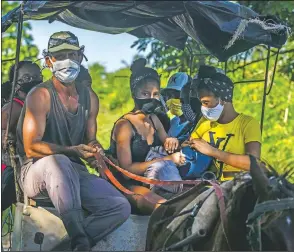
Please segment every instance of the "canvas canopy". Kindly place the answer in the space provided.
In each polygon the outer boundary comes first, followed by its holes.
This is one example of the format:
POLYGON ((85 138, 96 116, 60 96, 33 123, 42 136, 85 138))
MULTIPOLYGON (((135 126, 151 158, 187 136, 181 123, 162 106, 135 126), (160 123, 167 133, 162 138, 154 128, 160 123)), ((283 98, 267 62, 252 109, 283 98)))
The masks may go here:
MULTIPOLYGON (((202 45, 213 55, 221 61, 225 61, 231 56, 249 49, 259 44, 264 44, 272 47, 279 48, 287 41, 287 28, 278 18, 261 16, 249 8, 229 1, 115 1, 26 1, 24 5, 24 20, 47 20, 51 23, 55 21, 59 21, 78 28, 112 34, 128 33, 140 38, 154 38, 179 49, 184 49, 188 37, 190 37, 202 45)), ((20 8, 19 6, 2 17, 2 32, 5 32, 13 23, 18 21, 20 8)))

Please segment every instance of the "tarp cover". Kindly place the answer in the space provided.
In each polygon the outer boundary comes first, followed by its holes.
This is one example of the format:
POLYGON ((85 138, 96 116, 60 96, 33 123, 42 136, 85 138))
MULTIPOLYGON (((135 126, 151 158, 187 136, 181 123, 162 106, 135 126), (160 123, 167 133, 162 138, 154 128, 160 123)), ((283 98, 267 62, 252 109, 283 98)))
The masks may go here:
MULTIPOLYGON (((229 1, 118 1, 114 2, 110 1, 27 1, 24 5, 24 20, 48 20, 52 22, 56 20, 78 28, 107 33, 112 34, 129 33, 139 38, 154 38, 179 49, 184 49, 188 36, 201 43, 215 56, 221 61, 225 61, 231 56, 249 49, 258 44, 263 44, 279 48, 286 42, 287 36, 286 26, 281 25, 281 21, 273 17, 268 17, 260 16, 249 8, 229 1), (245 22, 245 28, 229 48, 225 48, 229 43, 237 29, 241 28, 240 22, 245 22), (246 23, 246 20, 261 20, 265 22, 246 23), (271 29, 274 24, 275 28, 271 29)), ((5 32, 13 22, 17 22, 19 15, 20 8, 16 8, 2 17, 2 32, 5 32)))

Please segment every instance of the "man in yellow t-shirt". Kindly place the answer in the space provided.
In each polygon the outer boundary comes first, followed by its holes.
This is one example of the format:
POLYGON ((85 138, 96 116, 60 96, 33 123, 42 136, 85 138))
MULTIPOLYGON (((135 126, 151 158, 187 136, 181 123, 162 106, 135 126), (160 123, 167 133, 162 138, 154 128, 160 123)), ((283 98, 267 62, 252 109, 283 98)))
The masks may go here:
POLYGON ((248 154, 252 155, 259 158, 261 147, 261 133, 259 123, 253 117, 242 114, 236 112, 232 103, 233 93, 233 83, 226 75, 216 68, 208 66, 201 66, 199 70, 198 77, 194 80, 191 88, 190 97, 197 97, 200 101, 202 105, 201 109, 203 116, 197 125, 194 131, 191 135, 190 146, 200 152, 216 159, 215 165, 217 169, 222 171, 220 179, 222 181, 228 180, 233 178, 234 173, 242 171, 248 171, 250 168, 250 160, 248 154))

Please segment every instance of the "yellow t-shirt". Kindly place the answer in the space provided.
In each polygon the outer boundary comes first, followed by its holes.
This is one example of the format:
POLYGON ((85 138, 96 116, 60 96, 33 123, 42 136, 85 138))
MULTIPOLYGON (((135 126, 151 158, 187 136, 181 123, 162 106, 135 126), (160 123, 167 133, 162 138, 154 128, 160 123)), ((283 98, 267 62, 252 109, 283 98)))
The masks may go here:
MULTIPOLYGON (((242 114, 239 114, 232 122, 225 124, 221 124, 217 122, 212 122, 202 117, 198 123, 194 131, 191 135, 191 137, 196 139, 200 137, 217 148, 224 151, 236 154, 245 155, 245 144, 247 143, 256 141, 261 143, 261 135, 260 126, 257 120, 256 121, 253 117, 242 114)), ((223 172, 240 172, 241 170, 235 167, 225 164, 223 164, 223 172)), ((220 162, 214 162, 219 170, 220 162)), ((221 181, 232 179, 228 178, 224 179, 222 175, 221 181)))

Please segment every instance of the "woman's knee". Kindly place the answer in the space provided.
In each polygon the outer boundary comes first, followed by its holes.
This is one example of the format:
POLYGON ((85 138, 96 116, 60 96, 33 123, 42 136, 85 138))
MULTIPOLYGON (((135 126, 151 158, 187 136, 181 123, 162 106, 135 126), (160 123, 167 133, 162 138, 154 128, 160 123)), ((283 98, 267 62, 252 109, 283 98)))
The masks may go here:
POLYGON ((130 188, 133 192, 137 194, 138 195, 128 195, 127 197, 135 211, 145 215, 150 215, 157 206, 160 201, 165 200, 160 196, 152 192, 148 188, 141 186, 131 186, 130 188))

